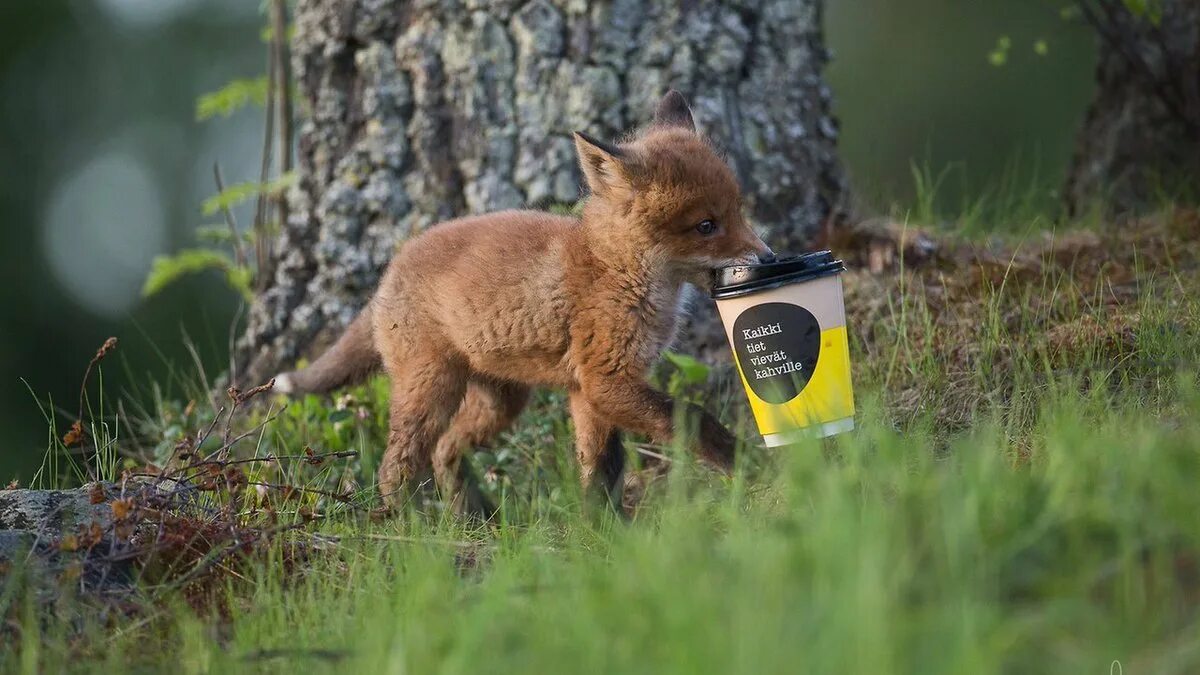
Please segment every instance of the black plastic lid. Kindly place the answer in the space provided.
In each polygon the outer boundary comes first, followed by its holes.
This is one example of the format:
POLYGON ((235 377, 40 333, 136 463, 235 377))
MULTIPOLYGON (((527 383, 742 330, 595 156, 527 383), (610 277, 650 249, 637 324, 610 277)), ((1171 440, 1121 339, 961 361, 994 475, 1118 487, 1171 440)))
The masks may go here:
POLYGON ((788 284, 839 273, 845 270, 843 262, 834 258, 829 250, 784 258, 768 263, 729 266, 715 270, 712 297, 719 299, 739 296, 788 284))

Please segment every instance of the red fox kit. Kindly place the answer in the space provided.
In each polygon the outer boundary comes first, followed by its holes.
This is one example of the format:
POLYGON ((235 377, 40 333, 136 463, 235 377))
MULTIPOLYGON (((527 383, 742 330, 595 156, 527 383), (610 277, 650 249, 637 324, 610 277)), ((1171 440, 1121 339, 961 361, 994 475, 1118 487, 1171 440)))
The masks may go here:
MULTIPOLYGON (((672 399, 646 383, 646 373, 673 337, 683 283, 707 287, 713 267, 773 255, 742 217, 740 195, 733 173, 695 130, 690 110, 680 93, 670 90, 658 105, 653 123, 628 143, 607 144, 579 131, 574 135, 578 154, 590 193, 579 219, 532 211, 508 211, 447 221, 408 241, 391 261, 372 300, 336 344, 306 369, 278 376, 276 389, 286 392, 324 392, 354 382, 381 365, 391 378, 390 435, 379 471, 380 490, 390 503, 398 502, 403 487, 431 467, 443 498, 465 509, 458 470, 462 452, 485 443, 508 426, 525 406, 531 386, 558 387, 568 392, 582 483, 619 499, 624 457, 618 429, 640 432, 663 444, 674 434, 672 399)), ((724 470, 732 469, 735 439, 712 415, 698 408, 688 412, 700 418, 696 447, 701 457, 724 470)))

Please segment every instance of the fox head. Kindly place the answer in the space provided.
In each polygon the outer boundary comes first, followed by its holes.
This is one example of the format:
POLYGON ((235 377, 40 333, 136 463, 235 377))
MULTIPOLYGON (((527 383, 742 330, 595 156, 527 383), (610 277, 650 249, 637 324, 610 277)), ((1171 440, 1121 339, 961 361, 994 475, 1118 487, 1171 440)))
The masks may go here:
POLYGON ((671 89, 658 104, 653 123, 627 143, 608 144, 580 131, 574 136, 581 167, 592 195, 585 207, 584 215, 587 226, 601 231, 596 234, 623 248, 635 247, 648 258, 658 260, 690 280, 705 284, 710 270, 733 263, 774 259, 773 253, 743 218, 740 190, 731 169, 696 130, 690 109, 680 93, 671 89))

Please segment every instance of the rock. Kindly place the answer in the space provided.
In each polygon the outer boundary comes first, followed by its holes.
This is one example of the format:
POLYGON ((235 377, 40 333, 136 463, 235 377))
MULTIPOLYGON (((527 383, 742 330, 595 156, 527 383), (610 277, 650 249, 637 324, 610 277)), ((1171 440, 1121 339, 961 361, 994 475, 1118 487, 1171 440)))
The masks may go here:
MULTIPOLYGON (((111 524, 111 511, 107 503, 92 504, 91 496, 94 483, 79 488, 66 490, 49 490, 17 489, 0 491, 0 530, 28 532, 38 534, 71 532, 95 522, 105 529, 111 524)), ((112 484, 102 484, 107 495, 113 488, 112 484)))
MULTIPOLYGON (((40 588, 55 588, 64 570, 72 565, 83 572, 83 582, 70 588, 94 591, 128 590, 131 578, 129 562, 95 562, 92 551, 63 549, 60 544, 66 536, 85 538, 88 531, 97 531, 107 538, 112 526, 112 512, 107 502, 113 497, 115 488, 111 483, 91 483, 75 489, 57 490, 16 489, 0 491, 0 563, 0 580, 13 570, 23 570, 40 588), (101 503, 93 503, 93 495, 105 498, 101 503)), ((109 551, 106 540, 97 543, 96 550, 109 551)))
POLYGON ((18 557, 27 553, 35 544, 37 537, 31 532, 20 530, 0 530, 0 563, 10 563, 16 561, 18 557))

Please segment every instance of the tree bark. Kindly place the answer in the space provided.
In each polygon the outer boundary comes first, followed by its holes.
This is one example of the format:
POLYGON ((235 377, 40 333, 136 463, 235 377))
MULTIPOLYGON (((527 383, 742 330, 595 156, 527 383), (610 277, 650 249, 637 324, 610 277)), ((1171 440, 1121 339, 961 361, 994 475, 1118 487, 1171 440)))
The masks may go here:
POLYGON ((1163 195, 1174 196, 1187 189, 1195 190, 1196 176, 1200 175, 1200 3, 1195 0, 1164 0, 1151 6, 1161 7, 1161 17, 1136 16, 1122 0, 1080 0, 1080 6, 1088 23, 1096 30, 1101 48, 1096 73, 1097 91, 1080 131, 1075 154, 1064 189, 1064 198, 1070 214, 1078 214, 1098 206, 1110 213, 1133 212, 1155 204, 1163 195))
MULTIPOLYGON (((438 222, 461 215, 514 207, 568 205, 580 199, 580 176, 570 134, 578 129, 611 139, 649 120, 657 97, 673 86, 688 96, 699 128, 724 149, 743 186, 749 214, 780 250, 800 250, 833 215, 847 190, 835 153, 837 126, 821 71, 828 58, 821 31, 821 0, 743 0, 652 3, 635 0, 299 0, 292 60, 302 105, 297 182, 289 194, 291 216, 283 226, 270 281, 251 308, 239 351, 245 379, 262 379, 323 347, 360 311, 399 242, 438 222)), ((727 351, 709 300, 700 300, 699 317, 686 332, 685 349, 710 357, 727 351)))

